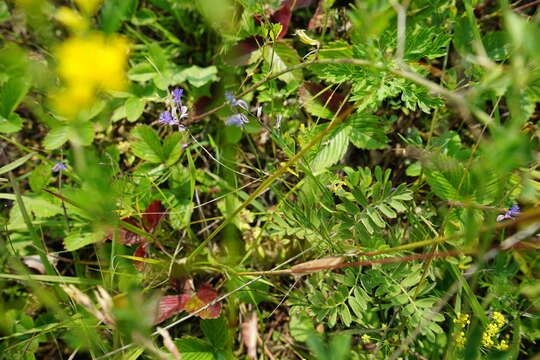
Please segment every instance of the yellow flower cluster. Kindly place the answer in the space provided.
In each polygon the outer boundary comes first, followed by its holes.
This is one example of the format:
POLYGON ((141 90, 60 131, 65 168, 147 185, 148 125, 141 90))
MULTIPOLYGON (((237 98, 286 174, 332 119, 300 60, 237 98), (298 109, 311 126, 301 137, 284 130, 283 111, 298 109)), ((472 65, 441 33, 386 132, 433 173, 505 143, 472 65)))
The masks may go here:
POLYGON ((482 336, 482 345, 487 348, 493 348, 502 351, 507 350, 509 346, 507 340, 501 340, 500 343, 496 344, 498 334, 500 330, 505 324, 506 321, 503 314, 499 312, 493 312, 492 317, 492 321, 488 325, 482 336))
POLYGON ((106 37, 100 33, 95 32, 85 36, 73 36, 60 45, 56 52, 58 60, 58 73, 65 86, 54 95, 54 102, 58 111, 63 115, 72 116, 93 103, 98 92, 111 90, 118 91, 124 90, 127 84, 126 73, 127 60, 129 48, 128 43, 124 38, 116 35, 106 37))
POLYGON ((463 330, 467 327, 466 326, 470 324, 469 315, 467 314, 457 313, 457 316, 453 321, 456 327, 455 329, 456 333, 455 337, 455 341, 458 348, 463 348, 466 342, 465 333, 463 330))
POLYGON ((362 342, 365 343, 369 343, 371 340, 370 336, 366 334, 364 334, 361 338, 362 342))

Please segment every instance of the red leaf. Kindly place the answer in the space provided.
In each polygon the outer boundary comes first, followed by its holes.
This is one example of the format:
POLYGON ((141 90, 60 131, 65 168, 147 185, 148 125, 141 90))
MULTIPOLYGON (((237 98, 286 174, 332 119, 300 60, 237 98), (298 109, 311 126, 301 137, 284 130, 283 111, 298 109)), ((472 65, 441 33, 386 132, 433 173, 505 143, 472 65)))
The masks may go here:
MULTIPOLYGON (((185 310, 190 313, 194 313, 210 303, 218 297, 216 290, 207 283, 203 283, 200 288, 195 295, 190 298, 185 305, 185 310)), ((221 303, 216 303, 203 311, 197 314, 200 318, 205 319, 212 319, 220 317, 221 307, 221 303)))
POLYGON ((145 229, 150 233, 154 231, 165 214, 165 209, 162 204, 160 200, 157 200, 151 203, 150 203, 142 217, 143 224, 145 229))
POLYGON ((164 296, 160 299, 158 309, 158 313, 156 319, 154 323, 157 324, 167 319, 183 310, 187 302, 191 296, 186 294, 180 295, 174 295, 164 296))
POLYGON ((210 303, 212 301, 218 297, 217 291, 209 284, 207 283, 202 283, 199 290, 198 290, 196 295, 200 300, 206 304, 210 303))
MULTIPOLYGON (((148 241, 145 238, 126 229, 121 226, 119 233, 119 242, 125 244, 134 244, 148 241)), ((129 217, 131 218, 126 218, 122 219, 122 222, 125 222, 136 227, 140 227, 140 226, 136 219, 129 217)), ((111 230, 103 240, 104 241, 108 240, 112 240, 113 236, 113 232, 111 230)))
POLYGON ((324 90, 326 87, 320 84, 308 81, 304 81, 304 82, 300 90, 302 91, 306 91, 311 95, 305 94, 311 96, 317 96, 314 100, 327 108, 335 114, 341 107, 341 111, 339 112, 339 116, 343 116, 344 114, 348 114, 352 108, 352 104, 346 103, 342 106, 341 104, 344 102, 346 97, 343 94, 336 92, 332 89, 328 89, 324 90))
MULTIPOLYGON (((143 243, 138 246, 133 255, 134 256, 142 258, 147 258, 148 256, 148 243, 143 243)), ((146 264, 146 263, 141 261, 134 261, 134 265, 138 271, 143 271, 146 264)))
POLYGON ((292 12, 289 6, 288 5, 284 5, 270 16, 270 22, 274 23, 278 23, 282 25, 282 28, 280 32, 277 37, 277 39, 279 39, 283 38, 286 34, 287 33, 289 24, 292 16, 292 12))
POLYGON ((258 36, 254 36, 242 40, 236 45, 232 48, 225 58, 225 62, 230 65, 242 66, 243 65, 248 65, 251 57, 251 53, 255 51, 259 48, 259 44, 263 43, 262 37, 258 36))

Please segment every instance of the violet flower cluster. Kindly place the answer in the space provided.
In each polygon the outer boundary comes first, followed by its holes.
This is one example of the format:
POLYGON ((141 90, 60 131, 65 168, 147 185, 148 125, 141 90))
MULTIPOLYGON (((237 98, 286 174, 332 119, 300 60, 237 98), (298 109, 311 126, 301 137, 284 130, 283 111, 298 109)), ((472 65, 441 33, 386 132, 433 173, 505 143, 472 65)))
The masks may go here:
POLYGON ((183 106, 181 99, 184 90, 180 88, 176 88, 171 92, 172 102, 169 100, 166 102, 169 109, 161 113, 158 122, 165 125, 177 125, 179 131, 183 131, 186 129, 184 125, 179 122, 188 116, 188 110, 187 106, 183 106))
POLYGON ((67 166, 64 163, 60 162, 56 162, 54 166, 51 168, 52 172, 58 172, 62 171, 67 170, 67 166))
MULTIPOLYGON (((244 113, 237 112, 232 115, 226 120, 225 124, 228 126, 235 126, 239 128, 244 128, 249 121, 248 117, 244 113)), ((235 97, 231 92, 226 92, 225 97, 230 105, 236 112, 236 106, 240 107, 245 110, 249 110, 248 104, 242 99, 238 100, 235 97)))
POLYGON ((498 215, 496 221, 499 222, 509 219, 512 219, 520 214, 520 209, 518 205, 513 205, 509 210, 505 212, 505 214, 498 215))

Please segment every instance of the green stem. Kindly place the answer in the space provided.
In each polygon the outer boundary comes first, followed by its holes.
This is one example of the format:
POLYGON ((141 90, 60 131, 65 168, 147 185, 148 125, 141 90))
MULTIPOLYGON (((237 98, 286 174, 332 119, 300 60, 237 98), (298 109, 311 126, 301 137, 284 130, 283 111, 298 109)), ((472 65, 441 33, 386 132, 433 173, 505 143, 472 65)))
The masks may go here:
POLYGON ((54 275, 55 272, 47 256, 48 253, 44 243, 41 240, 37 234, 33 226, 32 221, 26 209, 17 181, 10 170, 8 173, 9 180, 15 194, 17 204, 20 212, 31 236, 33 244, 38 250, 40 259, 43 264, 48 275, 54 275))

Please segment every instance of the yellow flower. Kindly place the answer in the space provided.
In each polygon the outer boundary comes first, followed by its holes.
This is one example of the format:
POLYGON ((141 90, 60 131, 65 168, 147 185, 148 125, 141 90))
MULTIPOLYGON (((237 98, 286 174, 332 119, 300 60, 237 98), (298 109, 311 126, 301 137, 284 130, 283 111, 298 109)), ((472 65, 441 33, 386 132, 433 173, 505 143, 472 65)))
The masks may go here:
POLYGON ((458 348, 463 348, 466 342, 465 334, 464 330, 467 325, 470 324, 469 315, 467 314, 457 313, 457 317, 452 321, 456 324, 455 330, 456 334, 454 339, 458 348))
POLYGON ((56 13, 56 18, 59 22, 65 26, 72 32, 76 33, 85 31, 88 27, 88 21, 84 18, 77 12, 67 7, 63 6, 58 9, 56 13))
POLYGON ((74 0, 78 7, 87 14, 92 15, 95 13, 102 2, 102 0, 74 0))
POLYGON ((101 91, 120 91, 126 88, 127 84, 126 73, 128 50, 128 43, 124 38, 117 36, 111 36, 107 37, 100 33, 92 33, 87 36, 74 36, 62 43, 57 50, 58 64, 58 73, 65 86, 53 96, 58 112, 68 116, 74 115, 81 110, 94 102, 96 94, 101 91))
POLYGON ((364 334, 361 338, 362 342, 365 343, 369 343, 371 340, 370 336, 366 334, 364 334))
POLYGON ((506 340, 502 340, 499 345, 498 344, 495 348, 498 350, 503 351, 507 350, 509 346, 506 340))
POLYGON ((499 312, 493 312, 492 316, 492 320, 487 326, 483 334, 482 339, 482 345, 487 348, 494 348, 498 350, 505 351, 508 347, 508 343, 506 340, 502 340, 499 344, 495 344, 495 340, 496 341, 501 328, 505 325, 506 320, 503 314, 499 312))

